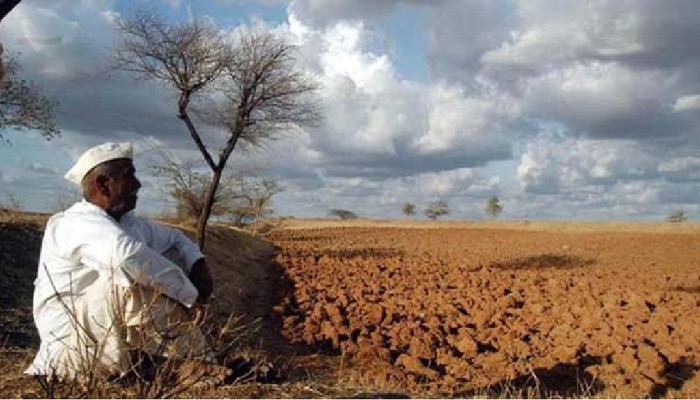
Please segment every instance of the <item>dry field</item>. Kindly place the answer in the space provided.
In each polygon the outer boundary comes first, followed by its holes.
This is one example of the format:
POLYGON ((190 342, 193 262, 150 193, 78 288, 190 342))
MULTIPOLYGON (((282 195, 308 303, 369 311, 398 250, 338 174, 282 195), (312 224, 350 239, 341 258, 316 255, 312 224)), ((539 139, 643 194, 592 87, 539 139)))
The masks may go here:
POLYGON ((320 346, 339 355, 362 374, 363 382, 378 387, 399 388, 418 395, 452 395, 497 394, 519 388, 535 396, 672 397, 697 397, 700 393, 700 379, 697 375, 700 352, 700 233, 697 224, 670 224, 530 222, 443 223, 350 221, 343 223, 285 220, 286 229, 274 233, 271 238, 281 249, 276 258, 294 283, 294 293, 278 309, 283 315, 284 334, 295 341, 320 346))
MULTIPOLYGON (((344 221, 284 219, 263 241, 223 226, 212 228, 206 252, 217 279, 214 325, 230 313, 244 315, 243 325, 257 328, 237 348, 252 359, 271 361, 279 373, 275 383, 251 382, 211 387, 181 394, 187 397, 354 397, 399 396, 616 397, 700 397, 700 226, 696 224, 575 223, 561 222, 500 222, 344 221)), ((39 343, 31 318, 31 294, 44 216, 0 217, 0 397, 44 397, 34 380, 21 374, 39 343)), ((131 397, 128 387, 102 396, 131 397)))

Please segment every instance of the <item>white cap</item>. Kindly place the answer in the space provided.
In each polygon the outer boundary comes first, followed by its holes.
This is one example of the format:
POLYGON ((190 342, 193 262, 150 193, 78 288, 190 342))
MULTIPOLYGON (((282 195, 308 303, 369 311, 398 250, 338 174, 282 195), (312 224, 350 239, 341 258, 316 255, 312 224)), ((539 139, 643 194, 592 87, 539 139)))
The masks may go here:
POLYGON ((93 147, 82 154, 74 166, 66 173, 64 178, 80 186, 82 180, 88 172, 98 165, 107 161, 118 159, 133 159, 133 149, 131 143, 106 143, 93 147))

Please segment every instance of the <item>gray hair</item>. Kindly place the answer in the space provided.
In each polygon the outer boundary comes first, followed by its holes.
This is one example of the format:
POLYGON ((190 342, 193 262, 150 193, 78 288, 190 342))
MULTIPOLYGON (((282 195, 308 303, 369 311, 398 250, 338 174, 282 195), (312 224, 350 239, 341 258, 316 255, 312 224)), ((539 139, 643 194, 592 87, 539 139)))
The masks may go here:
POLYGON ((112 162, 117 160, 110 160, 97 165, 86 174, 83 178, 81 182, 81 187, 84 199, 89 199, 93 190, 94 183, 95 177, 100 176, 114 177, 122 169, 117 167, 118 163, 112 162))

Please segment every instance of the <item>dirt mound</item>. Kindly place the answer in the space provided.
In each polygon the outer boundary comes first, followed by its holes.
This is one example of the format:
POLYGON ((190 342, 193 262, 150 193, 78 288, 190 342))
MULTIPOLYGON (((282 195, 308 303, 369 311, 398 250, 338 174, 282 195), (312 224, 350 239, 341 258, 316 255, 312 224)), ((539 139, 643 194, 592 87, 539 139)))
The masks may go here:
MULTIPOLYGON (((272 309, 271 301, 276 301, 270 295, 270 287, 279 279, 280 273, 273 261, 274 246, 270 243, 251 236, 245 232, 225 226, 214 226, 209 229, 206 246, 204 251, 215 278, 215 285, 213 305, 222 313, 231 313, 245 315, 250 321, 264 316, 272 309)), ((193 232, 185 230, 187 234, 193 237, 193 232)))
POLYGON ((11 346, 24 347, 32 345, 38 345, 38 336, 34 329, 31 311, 32 307, 33 283, 36 276, 43 225, 42 221, 28 220, 13 222, 0 222, 0 337, 1 341, 11 346))
POLYGON ((285 334, 292 340, 314 345, 353 361, 378 385, 404 386, 417 393, 477 394, 503 387, 526 387, 539 396, 609 395, 614 396, 695 396, 700 389, 699 364, 700 307, 700 249, 697 234, 667 234, 530 232, 458 229, 334 228, 278 231, 272 238, 282 248, 277 258, 294 282, 294 294, 281 309, 285 334))

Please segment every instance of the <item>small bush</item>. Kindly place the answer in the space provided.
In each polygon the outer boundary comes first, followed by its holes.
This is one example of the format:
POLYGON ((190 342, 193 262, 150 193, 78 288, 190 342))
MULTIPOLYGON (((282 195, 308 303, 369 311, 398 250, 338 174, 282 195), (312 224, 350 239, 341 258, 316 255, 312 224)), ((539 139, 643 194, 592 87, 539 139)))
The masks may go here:
POLYGON ((353 212, 348 210, 340 209, 333 209, 328 213, 332 216, 338 217, 342 220, 347 220, 356 219, 359 217, 353 212))
POLYGON ((403 205, 402 210, 402 211, 406 217, 409 217, 415 215, 416 211, 416 207, 413 203, 408 202, 403 205))
POLYGON ((431 203, 424 211, 425 215, 431 220, 435 220, 442 216, 450 213, 450 209, 448 204, 445 200, 441 200, 431 203))
POLYGON ((493 218, 497 218, 499 214, 503 211, 503 207, 498 197, 494 195, 490 197, 487 201, 485 209, 486 214, 493 218))
POLYGON ((5 201, 0 201, 0 216, 3 220, 8 221, 20 221, 22 217, 23 211, 23 207, 22 202, 17 196, 12 193, 7 193, 5 196, 5 201))
POLYGON ((666 218, 667 222, 672 222, 676 223, 683 222, 687 221, 687 216, 683 210, 678 210, 673 212, 666 218))

